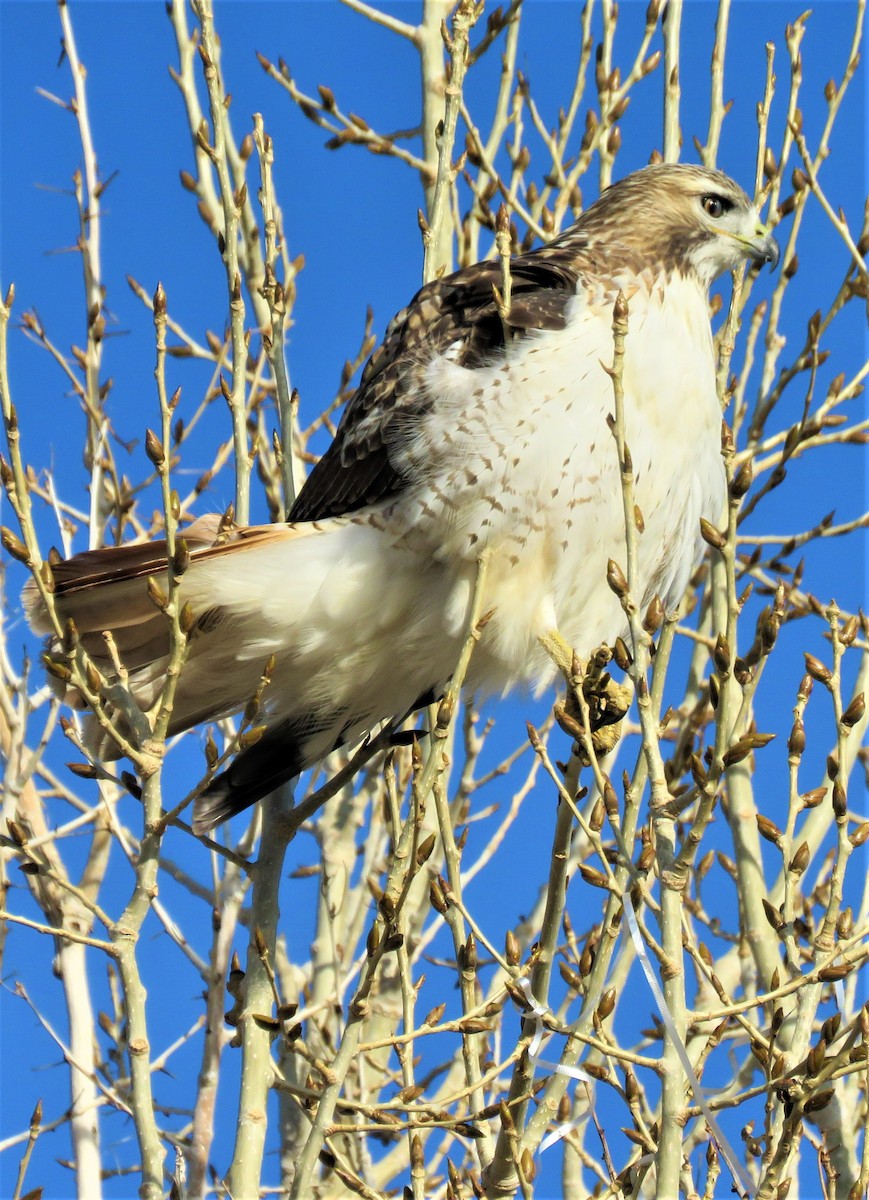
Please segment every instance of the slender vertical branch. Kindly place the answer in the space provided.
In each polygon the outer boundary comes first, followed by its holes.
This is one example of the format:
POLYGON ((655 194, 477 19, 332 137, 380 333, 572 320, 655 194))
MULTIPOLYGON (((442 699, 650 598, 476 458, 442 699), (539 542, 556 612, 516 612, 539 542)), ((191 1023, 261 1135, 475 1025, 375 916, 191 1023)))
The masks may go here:
POLYGON ((191 619, 181 601, 180 584, 187 562, 186 546, 177 537, 178 499, 170 483, 171 415, 178 396, 168 399, 165 380, 167 304, 162 285, 157 285, 153 305, 156 346, 155 376, 161 420, 161 437, 149 433, 145 445, 161 479, 167 554, 168 593, 160 603, 169 626, 169 654, 164 685, 157 706, 153 736, 146 747, 152 764, 142 771, 142 802, 145 828, 135 866, 135 888, 122 914, 111 930, 124 996, 130 1064, 131 1099, 142 1164, 141 1200, 155 1200, 163 1195, 163 1163, 165 1154, 155 1118, 146 998, 136 953, 140 932, 157 892, 161 836, 162 792, 161 763, 178 680, 185 659, 191 619))
POLYGON ((664 136, 663 157, 665 162, 677 162, 680 158, 682 139, 680 114, 681 94, 680 61, 680 40, 681 34, 682 0, 667 0, 663 15, 665 88, 664 93, 664 136))
POLYGON ((247 353, 244 328, 245 312, 238 252, 240 208, 246 197, 235 191, 230 173, 228 158, 226 98, 217 64, 218 52, 211 0, 195 0, 194 9, 200 22, 201 38, 199 49, 209 98, 213 143, 209 143, 206 129, 202 128, 198 135, 199 144, 211 161, 217 175, 224 224, 219 233, 218 240, 226 272, 232 349, 231 385, 224 395, 232 417, 236 487, 235 492, 235 518, 242 525, 249 523, 249 484, 251 461, 247 430, 247 404, 245 390, 245 368, 247 353))
POLYGON ((89 544, 92 548, 102 544, 106 510, 102 484, 104 463, 111 461, 111 450, 105 437, 107 423, 104 414, 104 395, 100 385, 103 339, 105 333, 104 294, 101 275, 102 192, 91 126, 86 80, 87 72, 79 58, 69 7, 65 0, 57 0, 62 31, 64 51, 68 59, 75 92, 74 110, 82 147, 84 180, 77 171, 74 182, 80 220, 79 247, 84 277, 87 336, 83 367, 85 377, 83 395, 87 424, 85 461, 91 473, 91 503, 89 544))
MULTIPOLYGON (((70 1126, 76 1166, 76 1183, 81 1193, 98 1199, 102 1193, 100 1129, 95 1111, 96 1054, 93 1036, 94 1020, 84 946, 64 939, 58 942, 58 969, 65 993, 74 1061, 70 1063, 70 1126)), ((0 402, 10 461, 3 463, 3 487, 17 516, 24 539, 27 560, 44 597, 49 600, 51 614, 49 585, 37 539, 28 475, 22 459, 17 411, 12 400, 8 359, 8 327, 14 300, 14 286, 10 286, 0 304, 0 402)), ((52 846, 50 858, 54 870, 37 885, 41 907, 59 929, 66 926, 80 933, 90 930, 90 912, 66 886, 69 876, 60 854, 52 846)), ((23 817, 33 830, 44 817, 31 779, 20 790, 13 817, 23 817)), ((9 789, 8 799, 15 794, 9 789)))
POLYGON ((730 0, 719 0, 715 29, 715 35, 711 63, 710 115, 706 143, 702 150, 702 161, 706 167, 715 167, 723 122, 726 111, 723 89, 730 7, 730 0))
POLYGON ((264 959, 263 950, 273 953, 280 914, 279 891, 283 864, 292 829, 278 803, 274 799, 263 806, 263 827, 259 853, 254 870, 254 881, 250 920, 250 934, 244 983, 244 999, 240 1022, 242 1045, 242 1062, 235 1144, 226 1183, 233 1200, 257 1200, 260 1193, 260 1181, 268 1124, 267 1102, 272 1072, 270 1049, 273 1035, 266 1023, 257 1020, 257 1015, 269 1015, 274 1003, 272 979, 264 959))
MULTIPOLYGON (((427 230, 424 235, 424 257, 423 278, 425 283, 444 270, 449 270, 452 262, 452 232, 447 222, 455 173, 452 160, 458 119, 461 109, 462 92, 469 55, 469 32, 478 18, 481 9, 476 0, 459 0, 452 19, 449 35, 444 35, 450 57, 450 73, 444 88, 443 116, 433 130, 437 156, 437 167, 433 188, 428 199, 427 230)), ((441 0, 426 0, 420 36, 424 38, 424 86, 426 90, 425 104, 429 104, 433 79, 432 65, 435 58, 435 35, 440 42, 440 27, 445 7, 441 0), (439 33, 434 32, 436 20, 439 33)), ((431 139, 431 115, 424 126, 431 139)), ((431 145, 426 147, 426 160, 431 161, 431 145)), ((439 47, 437 57, 443 53, 439 47)))
POLYGON ((205 982, 206 990, 205 1027, 189 1146, 186 1156, 188 1167, 187 1193, 192 1200, 202 1200, 209 1185, 208 1167, 218 1113, 217 1103, 222 1051, 230 1037, 224 1022, 224 989, 242 902, 246 894, 236 864, 229 864, 220 888, 216 892, 215 925, 205 982))
MULTIPOLYGON (((449 805, 443 784, 446 745, 459 709, 461 690, 473 650, 480 636, 488 561, 488 551, 479 560, 468 619, 468 634, 453 677, 442 701, 432 731, 432 749, 417 787, 417 794, 424 799, 431 788, 444 852, 449 890, 445 918, 452 932, 464 1012, 470 1012, 477 1004, 476 951, 473 936, 467 936, 461 910, 463 896, 460 853, 456 842, 449 805), (449 903, 454 896, 456 904, 449 903)), ((466 1081, 471 1089, 471 1100, 475 1108, 484 1108, 485 1100, 480 1084, 479 1052, 480 1037, 466 1032, 461 1040, 466 1081)), ((492 1154, 491 1138, 486 1131, 476 1147, 482 1164, 486 1165, 492 1154)))
POLYGON ((268 306, 271 324, 266 346, 275 382, 280 431, 276 447, 281 475, 284 518, 291 509, 296 495, 297 456, 295 446, 295 428, 298 404, 296 394, 291 390, 286 363, 284 343, 288 314, 286 292, 276 273, 278 259, 277 232, 277 217, 272 174, 274 155, 272 139, 265 131, 261 113, 254 115, 254 140, 260 163, 261 180, 260 199, 264 221, 265 245, 265 275, 263 291, 268 306))
POLYGON ((663 1077, 660 1128, 656 1158, 658 1196, 678 1195, 682 1161, 684 1074, 674 1036, 684 1042, 687 1020, 681 920, 686 875, 677 869, 675 820, 666 808, 670 799, 660 745, 660 738, 647 679, 651 638, 645 628, 636 603, 638 584, 638 520, 634 497, 634 476, 625 423, 624 396, 624 364, 625 342, 628 335, 628 307, 621 293, 615 303, 613 325, 614 355, 612 373, 615 416, 613 427, 621 473, 627 567, 624 579, 614 583, 630 627, 632 662, 628 670, 635 686, 644 755, 648 773, 656 859, 661 891, 659 922, 661 929, 663 992, 676 1035, 665 1032, 661 1069, 663 1077))

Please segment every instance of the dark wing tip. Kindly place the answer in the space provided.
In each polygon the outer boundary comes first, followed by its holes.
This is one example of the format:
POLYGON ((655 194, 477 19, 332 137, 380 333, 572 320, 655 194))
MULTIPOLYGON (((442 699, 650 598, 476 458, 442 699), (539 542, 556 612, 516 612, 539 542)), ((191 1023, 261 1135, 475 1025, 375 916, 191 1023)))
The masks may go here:
POLYGON ((308 765, 298 734, 289 722, 282 722, 267 731, 259 741, 240 753, 228 768, 214 779, 194 802, 192 827, 195 834, 202 835, 253 805, 296 776, 308 765))
POLYGON ((198 836, 210 833, 214 828, 229 818, 245 806, 235 807, 232 798, 232 788, 227 777, 229 772, 224 772, 215 779, 204 792, 195 799, 194 803, 192 827, 194 833, 198 836))

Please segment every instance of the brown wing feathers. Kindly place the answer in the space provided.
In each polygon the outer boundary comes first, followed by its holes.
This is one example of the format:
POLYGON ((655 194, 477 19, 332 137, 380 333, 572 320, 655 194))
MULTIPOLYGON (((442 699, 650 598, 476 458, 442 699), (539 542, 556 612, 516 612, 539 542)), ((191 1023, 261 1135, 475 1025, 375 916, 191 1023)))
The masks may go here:
MULTIPOLYGON (((424 388, 423 369, 432 358, 451 349, 458 363, 469 368, 483 364, 504 347, 504 329, 493 291, 503 283, 500 264, 487 261, 426 285, 390 323, 382 344, 376 349, 363 370, 359 388, 349 402, 332 444, 312 471, 291 512, 290 521, 305 521, 346 514, 368 505, 387 500, 401 491, 407 482, 394 467, 390 447, 411 431, 414 421, 429 411, 434 401, 424 388)), ((519 332, 564 328, 568 305, 575 294, 579 275, 577 235, 574 231, 543 249, 511 260, 511 307, 508 323, 519 332)))

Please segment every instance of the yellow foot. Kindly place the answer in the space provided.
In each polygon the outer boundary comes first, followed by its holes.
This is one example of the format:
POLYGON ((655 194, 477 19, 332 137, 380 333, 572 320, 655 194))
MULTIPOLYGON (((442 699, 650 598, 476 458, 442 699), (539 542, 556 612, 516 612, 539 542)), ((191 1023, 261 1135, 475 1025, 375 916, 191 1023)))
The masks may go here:
POLYGON ((587 762, 591 756, 602 757, 613 750, 621 735, 621 722, 629 710, 633 697, 633 689, 629 681, 622 684, 616 682, 605 669, 612 656, 608 648, 602 646, 592 656, 587 664, 583 664, 566 641, 555 629, 540 637, 540 643, 562 672, 568 685, 566 698, 556 704, 555 715, 561 728, 578 742, 587 762))

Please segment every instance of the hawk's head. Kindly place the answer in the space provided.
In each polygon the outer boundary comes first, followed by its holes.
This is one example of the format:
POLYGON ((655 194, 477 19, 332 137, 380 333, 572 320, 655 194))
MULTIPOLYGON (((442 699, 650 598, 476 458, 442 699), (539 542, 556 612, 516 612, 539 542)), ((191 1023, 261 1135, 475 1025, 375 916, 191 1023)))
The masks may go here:
POLYGON ((666 270, 694 274, 704 287, 745 258, 777 265, 780 247, 761 221, 756 206, 735 182, 720 171, 684 164, 657 164, 645 168, 612 185, 580 220, 591 245, 609 245, 629 250, 645 265, 659 264, 666 270))

